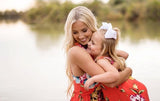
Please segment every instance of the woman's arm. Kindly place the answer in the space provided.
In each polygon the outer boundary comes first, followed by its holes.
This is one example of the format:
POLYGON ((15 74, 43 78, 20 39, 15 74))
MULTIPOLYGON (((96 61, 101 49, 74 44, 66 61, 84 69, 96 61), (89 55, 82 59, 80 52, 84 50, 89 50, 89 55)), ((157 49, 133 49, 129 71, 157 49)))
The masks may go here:
MULTIPOLYGON (((80 47, 76 46, 72 47, 69 51, 68 56, 70 59, 70 61, 76 65, 85 72, 89 74, 91 76, 92 76, 105 73, 105 71, 97 64, 96 64, 89 54, 86 51, 86 50, 80 47)), ((129 67, 127 70, 127 67, 124 71, 120 72, 120 79, 115 83, 107 83, 106 85, 110 87, 116 86, 122 83, 127 80, 132 73, 132 71, 129 67)))
POLYGON ((116 52, 117 56, 122 57, 125 59, 127 59, 129 55, 127 52, 120 50, 116 50, 116 52))
MULTIPOLYGON (((129 54, 127 52, 120 50, 116 50, 116 52, 117 56, 122 57, 126 60, 128 58, 129 54)), ((119 64, 116 62, 114 62, 113 65, 115 68, 119 68, 119 64)))
POLYGON ((95 82, 108 83, 114 82, 118 80, 119 78, 119 74, 116 68, 113 67, 108 60, 104 59, 99 59, 97 62, 97 64, 101 66, 106 72, 102 74, 96 75, 87 80, 84 86, 84 88, 88 90, 90 85, 91 85, 95 82))
POLYGON ((86 51, 86 50, 80 47, 76 46, 75 46, 71 48, 68 53, 68 56, 71 63, 77 66, 82 70, 87 73, 91 76, 92 76, 96 75, 101 74, 106 72, 97 64, 95 62, 92 58, 86 51))

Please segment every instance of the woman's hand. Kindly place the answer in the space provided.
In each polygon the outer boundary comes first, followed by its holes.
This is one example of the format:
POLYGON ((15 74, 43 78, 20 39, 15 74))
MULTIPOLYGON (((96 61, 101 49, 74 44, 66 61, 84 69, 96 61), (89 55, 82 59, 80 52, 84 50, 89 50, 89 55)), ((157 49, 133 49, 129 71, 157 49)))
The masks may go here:
POLYGON ((122 57, 126 60, 128 58, 129 54, 127 52, 120 50, 116 50, 116 52, 117 56, 122 57))

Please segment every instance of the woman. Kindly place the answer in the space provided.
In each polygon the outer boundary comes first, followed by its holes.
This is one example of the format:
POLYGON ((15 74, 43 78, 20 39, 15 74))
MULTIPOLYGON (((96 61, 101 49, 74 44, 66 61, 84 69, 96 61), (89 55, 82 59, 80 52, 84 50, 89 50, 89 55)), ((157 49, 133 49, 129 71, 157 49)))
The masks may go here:
MULTIPOLYGON (((91 11, 87 8, 82 6, 78 6, 78 7, 73 8, 68 15, 65 25, 65 42, 67 57, 67 69, 66 71, 68 78, 69 76, 70 84, 68 88, 67 95, 71 91, 71 87, 73 83, 74 85, 74 90, 72 94, 71 101, 78 101, 82 100, 86 101, 95 100, 100 101, 104 100, 103 97, 103 95, 101 91, 101 85, 100 87, 98 83, 92 85, 92 89, 88 90, 90 91, 85 90, 83 86, 84 86, 85 81, 92 76, 100 74, 105 73, 105 72, 101 67, 96 64, 92 58, 86 51, 87 45, 90 40, 92 35, 97 29, 97 23, 95 17, 91 11)), ((120 76, 118 81, 116 82, 111 82, 104 85, 106 85, 110 87, 113 87, 118 85, 122 83, 128 79, 132 72, 130 68, 126 68, 124 71, 120 72, 120 76)), ((123 57, 126 58, 128 57, 128 54, 125 52, 117 50, 118 51, 116 51, 118 55, 123 57)), ((113 66, 117 66, 116 62, 113 66)))

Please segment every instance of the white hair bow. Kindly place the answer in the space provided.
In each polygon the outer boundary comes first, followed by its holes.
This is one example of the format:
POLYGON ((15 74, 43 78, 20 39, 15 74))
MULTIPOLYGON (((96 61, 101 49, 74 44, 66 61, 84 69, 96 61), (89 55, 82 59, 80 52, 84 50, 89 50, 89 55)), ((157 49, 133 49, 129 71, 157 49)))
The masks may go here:
POLYGON ((105 34, 105 38, 112 38, 117 39, 117 32, 116 31, 112 29, 112 27, 111 23, 103 22, 102 23, 102 27, 101 25, 100 29, 106 29, 107 31, 105 34))

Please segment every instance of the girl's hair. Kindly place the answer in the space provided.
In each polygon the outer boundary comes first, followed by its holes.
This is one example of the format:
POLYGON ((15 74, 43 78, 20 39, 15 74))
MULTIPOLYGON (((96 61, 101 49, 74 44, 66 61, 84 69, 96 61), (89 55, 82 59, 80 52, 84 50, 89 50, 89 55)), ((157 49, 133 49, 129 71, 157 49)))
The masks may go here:
POLYGON ((103 56, 107 55, 113 59, 113 61, 117 62, 119 64, 119 68, 116 68, 120 71, 121 71, 125 69, 126 68, 125 61, 122 57, 118 57, 116 53, 116 47, 118 43, 120 35, 120 30, 118 28, 114 28, 114 29, 117 33, 117 38, 116 39, 110 38, 105 38, 104 36, 107 31, 108 30, 100 29, 98 30, 97 33, 102 35, 102 51, 99 56, 103 56))
MULTIPOLYGON (((77 20, 82 22, 86 24, 91 31, 93 32, 97 31, 97 22, 95 17, 91 11, 87 8, 83 6, 79 6, 74 8, 73 8, 68 15, 64 28, 65 32, 65 43, 64 43, 66 54, 67 54, 70 48, 73 47, 75 42, 76 42, 73 37, 72 32, 72 26, 77 20)), ((66 73, 69 78, 70 82, 67 92, 67 95, 71 93, 69 92, 72 90, 70 90, 72 86, 73 80, 72 76, 71 71, 69 60, 67 57, 67 66, 66 73)))

